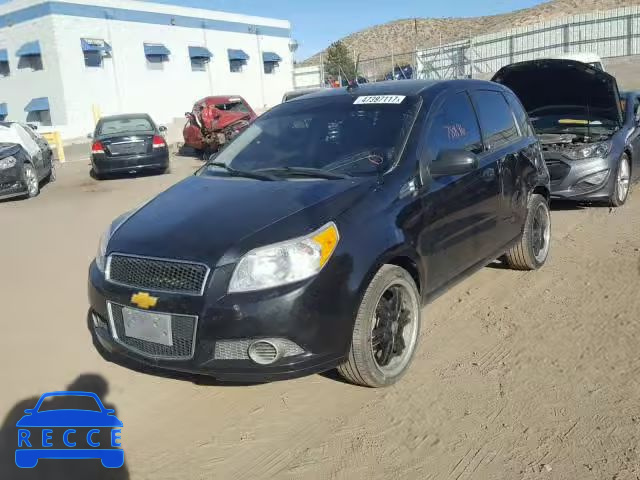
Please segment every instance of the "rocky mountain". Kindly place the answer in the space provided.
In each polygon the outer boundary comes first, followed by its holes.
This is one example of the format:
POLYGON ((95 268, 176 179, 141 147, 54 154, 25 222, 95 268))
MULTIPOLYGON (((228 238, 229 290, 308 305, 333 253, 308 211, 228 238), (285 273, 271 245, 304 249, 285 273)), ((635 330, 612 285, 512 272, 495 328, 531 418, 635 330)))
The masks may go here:
MULTIPOLYGON (((362 60, 387 56, 393 52, 399 54, 413 51, 417 48, 431 47, 474 36, 502 31, 511 28, 535 24, 564 16, 640 4, 640 0, 552 0, 534 7, 498 15, 470 18, 423 18, 398 20, 368 28, 341 39, 350 50, 360 55, 362 60)), ((314 65, 320 63, 320 56, 325 52, 320 52, 303 62, 304 65, 314 65)))

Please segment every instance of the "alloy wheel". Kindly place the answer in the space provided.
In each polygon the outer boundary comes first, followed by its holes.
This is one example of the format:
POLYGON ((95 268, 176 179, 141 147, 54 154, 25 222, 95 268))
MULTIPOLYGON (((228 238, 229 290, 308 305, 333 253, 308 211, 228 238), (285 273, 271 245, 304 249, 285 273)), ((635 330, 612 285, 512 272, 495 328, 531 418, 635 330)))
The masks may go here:
POLYGON ((24 170, 24 174, 26 186, 29 196, 31 197, 35 196, 38 192, 39 188, 39 182, 36 173, 34 169, 31 165, 25 165, 24 170))
POLYGON ((627 158, 622 158, 618 171, 617 178, 617 195, 619 203, 624 203, 629 192, 630 174, 629 162, 627 158))
POLYGON ((375 317, 371 334, 371 348, 374 361, 378 369, 386 375, 395 375, 404 369, 410 359, 416 344, 419 308, 408 286, 403 281, 399 280, 387 287, 380 297, 375 312, 375 317))
POLYGON ((545 203, 541 203, 536 209, 534 214, 532 228, 532 240, 531 244, 533 249, 534 256, 538 262, 544 262, 548 254, 550 243, 550 218, 549 211, 545 203))

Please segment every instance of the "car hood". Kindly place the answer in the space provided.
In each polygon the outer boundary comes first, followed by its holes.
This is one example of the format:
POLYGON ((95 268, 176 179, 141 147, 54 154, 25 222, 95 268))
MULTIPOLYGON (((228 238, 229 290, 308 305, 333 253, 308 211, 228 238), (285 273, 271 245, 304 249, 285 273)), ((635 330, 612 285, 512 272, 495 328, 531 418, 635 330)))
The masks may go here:
POLYGON ((374 185, 376 180, 358 178, 339 180, 258 181, 249 179, 206 176, 191 176, 156 197, 139 210, 117 229, 109 242, 108 253, 120 253, 203 262, 213 267, 234 262, 249 249, 306 234, 334 219, 374 185))
POLYGON ((96 411, 84 410, 49 410, 51 411, 38 412, 23 416, 16 424, 17 427, 123 427, 122 423, 116 416, 96 411))
POLYGON ((614 77, 587 64, 572 60, 552 59, 542 59, 511 64, 500 69, 491 80, 508 87, 516 94, 529 113, 542 107, 563 106, 583 106, 587 109, 598 112, 598 117, 613 121, 620 126, 623 120, 617 83, 614 77))
POLYGON ((0 142, 0 159, 4 158, 8 156, 16 154, 20 149, 20 148, 19 144, 13 143, 6 143, 0 142))

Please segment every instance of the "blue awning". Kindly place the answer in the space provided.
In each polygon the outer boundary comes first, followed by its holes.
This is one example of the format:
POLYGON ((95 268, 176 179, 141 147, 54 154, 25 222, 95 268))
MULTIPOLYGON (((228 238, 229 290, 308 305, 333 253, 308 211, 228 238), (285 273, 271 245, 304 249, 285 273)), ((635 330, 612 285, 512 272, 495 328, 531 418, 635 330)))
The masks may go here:
POLYGON ((0 62, 7 62, 9 61, 8 57, 8 53, 7 49, 0 49, 0 62))
POLYGON ((268 62, 277 63, 282 61, 282 58, 277 54, 273 52, 263 52, 262 56, 263 58, 263 62, 268 62))
POLYGON ((0 103, 0 115, 8 115, 8 108, 7 103, 0 103))
POLYGON ((189 54, 190 58, 205 58, 209 59, 213 56, 211 52, 206 48, 204 47, 190 46, 188 47, 189 51, 189 54))
POLYGON ((20 47, 16 53, 17 56, 21 57, 23 56, 40 55, 41 53, 39 41, 33 41, 24 44, 20 47))
POLYGON ((229 60, 239 60, 246 61, 250 58, 248 54, 247 54, 242 50, 232 49, 228 49, 228 56, 229 60))
POLYGON ((144 43, 144 52, 146 56, 167 56, 171 53, 168 48, 161 44, 154 44, 144 43))
POLYGON ((112 50, 111 46, 106 42, 104 40, 100 39, 81 38, 81 44, 83 52, 100 52, 106 54, 111 52, 112 50))
POLYGON ((25 108, 25 112, 44 111, 49 110, 49 104, 48 97, 38 97, 40 98, 35 98, 30 101, 25 108))

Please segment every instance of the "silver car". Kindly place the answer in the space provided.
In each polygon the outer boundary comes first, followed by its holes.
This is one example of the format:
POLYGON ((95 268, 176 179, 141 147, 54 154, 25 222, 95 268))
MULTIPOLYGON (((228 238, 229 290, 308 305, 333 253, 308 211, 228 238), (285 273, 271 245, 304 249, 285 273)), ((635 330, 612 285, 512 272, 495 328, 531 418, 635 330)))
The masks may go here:
POLYGON ((562 59, 543 59, 512 64, 504 67, 495 74, 493 80, 510 88, 518 96, 528 113, 535 131, 540 141, 551 178, 552 197, 561 199, 604 202, 616 207, 624 204, 628 197, 632 179, 640 173, 640 142, 637 111, 633 94, 631 100, 621 99, 616 81, 614 77, 590 65, 578 61, 562 59))

